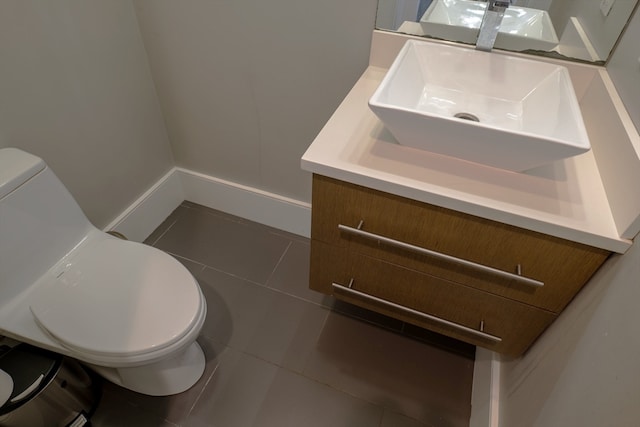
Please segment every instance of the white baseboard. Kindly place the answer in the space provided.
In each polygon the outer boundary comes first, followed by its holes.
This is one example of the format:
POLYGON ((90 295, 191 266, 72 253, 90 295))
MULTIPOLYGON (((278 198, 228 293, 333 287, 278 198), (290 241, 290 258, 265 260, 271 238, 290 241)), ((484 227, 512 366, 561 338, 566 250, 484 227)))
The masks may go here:
POLYGON ((104 229, 117 231, 133 241, 143 241, 156 228, 185 200, 189 201, 305 237, 310 237, 311 207, 309 203, 302 202, 250 187, 220 179, 181 168, 174 167, 104 229))
POLYGON ((177 168, 182 184, 186 200, 282 230, 306 237, 310 237, 311 217, 311 207, 310 203, 303 202, 268 192, 181 168, 177 168))
POLYGON ((499 427, 501 381, 500 378, 500 363, 499 354, 477 346, 474 367, 472 393, 472 405, 469 427, 499 427))
POLYGON ((175 167, 160 179, 111 223, 104 228, 105 231, 114 230, 124 235, 130 240, 141 242, 149 236, 153 230, 157 228, 180 204, 185 199, 182 184, 175 167))

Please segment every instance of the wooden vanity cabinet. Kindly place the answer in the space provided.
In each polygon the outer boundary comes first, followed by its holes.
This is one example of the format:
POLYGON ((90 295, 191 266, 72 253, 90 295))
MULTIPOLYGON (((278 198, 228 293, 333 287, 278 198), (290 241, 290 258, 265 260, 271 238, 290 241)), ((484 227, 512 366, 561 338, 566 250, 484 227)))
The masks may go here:
POLYGON ((491 350, 515 356, 523 353, 564 308, 609 255, 608 251, 495 222, 318 175, 313 176, 311 263, 310 288, 349 302, 491 350))

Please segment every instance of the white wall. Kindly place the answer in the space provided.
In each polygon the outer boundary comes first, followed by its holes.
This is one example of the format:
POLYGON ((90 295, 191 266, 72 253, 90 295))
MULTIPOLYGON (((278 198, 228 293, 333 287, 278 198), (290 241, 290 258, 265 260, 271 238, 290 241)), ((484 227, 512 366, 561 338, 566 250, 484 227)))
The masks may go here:
POLYGON ((97 227, 104 227, 174 166, 173 149, 178 166, 302 201, 310 201, 310 179, 299 167, 299 158, 367 65, 370 39, 375 19, 377 0, 354 0, 190 1, 121 0, 90 2, 79 0, 48 2, 37 0, 5 0, 0 3, 0 147, 15 146, 43 157, 65 184, 97 227))
POLYGON ((374 27, 377 0, 230 0, 212 1, 134 0, 136 11, 178 166, 305 202, 310 200, 310 176, 300 169, 300 157, 367 65, 371 34, 374 27))
POLYGON ((35 0, 3 0, 0 4, 0 147, 14 146, 36 154, 46 161, 69 189, 90 219, 99 227, 105 226, 173 166, 172 155, 131 0, 90 1, 76 0, 39 1, 35 0))
MULTIPOLYGON (((638 365, 640 358, 640 244, 636 242, 625 255, 614 255, 599 271, 572 303, 522 358, 502 363, 502 393, 500 426, 505 427, 533 426, 546 427, 567 427, 640 426, 640 369, 638 365)), ((608 68, 617 88, 637 126, 640 122, 640 66, 638 62, 639 52, 640 14, 636 13, 608 68)))
POLYGON ((623 29, 635 5, 638 0, 616 0, 614 5, 609 15, 605 18, 600 11, 600 0, 558 0, 553 2, 549 10, 552 21, 559 36, 561 35, 570 17, 576 17, 579 21, 599 56, 605 61, 608 57, 611 50, 623 29))
POLYGON ((378 8, 376 16, 376 28, 383 29, 397 30, 405 21, 416 22, 419 20, 418 13, 420 5, 420 0, 378 0, 378 8))
MULTIPOLYGON (((553 0, 517 0, 511 4, 513 4, 525 7, 533 8, 543 10, 549 10, 553 0)), ((564 1, 560 0, 558 1, 564 1)))
POLYGON ((500 422, 501 427, 569 427, 640 426, 640 370, 638 366, 640 359, 640 311, 637 306, 640 299, 640 245, 636 243, 624 256, 616 255, 603 267, 560 317, 523 357, 514 361, 502 363, 503 386, 502 412, 500 422))
POLYGON ((628 27, 624 36, 607 66, 608 71, 637 129, 640 133, 640 11, 637 10, 628 27))

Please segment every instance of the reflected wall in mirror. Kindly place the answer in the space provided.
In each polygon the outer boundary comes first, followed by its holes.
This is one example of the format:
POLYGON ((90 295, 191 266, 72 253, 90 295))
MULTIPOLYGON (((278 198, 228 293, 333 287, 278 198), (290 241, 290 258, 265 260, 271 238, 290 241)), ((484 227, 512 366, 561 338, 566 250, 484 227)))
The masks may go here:
MULTIPOLYGON (((637 7, 638 0, 514 0, 505 13, 494 48, 554 56, 602 64, 606 61, 634 11, 637 7)), ((484 0, 378 0, 376 28, 404 33, 471 44, 475 43, 486 5, 484 0)))

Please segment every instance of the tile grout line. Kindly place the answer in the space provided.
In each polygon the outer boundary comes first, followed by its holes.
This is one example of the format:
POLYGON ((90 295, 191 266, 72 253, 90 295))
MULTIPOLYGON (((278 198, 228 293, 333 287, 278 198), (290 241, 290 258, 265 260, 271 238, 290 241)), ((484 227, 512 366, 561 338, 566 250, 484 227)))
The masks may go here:
POLYGON ((288 238, 289 241, 287 246, 276 263, 273 269, 267 278, 264 285, 266 287, 272 289, 269 285, 270 282, 275 272, 281 264, 285 256, 288 252, 293 243, 294 242, 289 239, 288 238))
MULTIPOLYGON (((303 378, 330 389, 338 393, 342 394, 351 398, 373 406, 381 409, 381 414, 379 427, 382 425, 385 410, 392 410, 392 408, 388 408, 381 404, 353 394, 334 385, 320 380, 311 376, 309 376, 305 373, 306 363, 302 371, 298 372, 287 367, 266 359, 254 354, 249 353, 245 350, 235 349, 239 352, 248 357, 258 360, 275 367, 280 370, 281 369, 288 372, 293 375, 299 376, 303 378)), ((420 421, 405 414, 400 414, 413 420, 420 422, 420 421)), ((323 324, 323 328, 328 318, 328 315, 326 315, 323 324)))
POLYGON ((205 268, 212 268, 203 263, 186 257, 175 253, 170 251, 164 251, 167 253, 175 257, 191 262, 198 265, 202 267, 200 271, 197 273, 202 273, 202 270, 203 272, 205 268))
MULTIPOLYGON (((186 415, 185 421, 188 420, 193 410, 199 401, 208 385, 212 380, 214 376, 217 372, 220 366, 220 362, 219 361, 209 377, 194 400, 194 401, 186 415)), ((221 357, 226 352, 228 347, 225 346, 224 351, 217 357, 221 357)))
POLYGON ((151 243, 150 244, 151 246, 156 247, 156 245, 159 241, 177 222, 179 218, 176 218, 155 240, 151 243))
POLYGON ((258 282, 238 275, 233 273, 228 272, 219 268, 213 267, 191 259, 184 257, 180 257, 182 258, 203 266, 203 270, 201 272, 205 270, 205 269, 209 269, 214 271, 240 280, 247 283, 265 288, 267 288, 267 286, 258 282))

